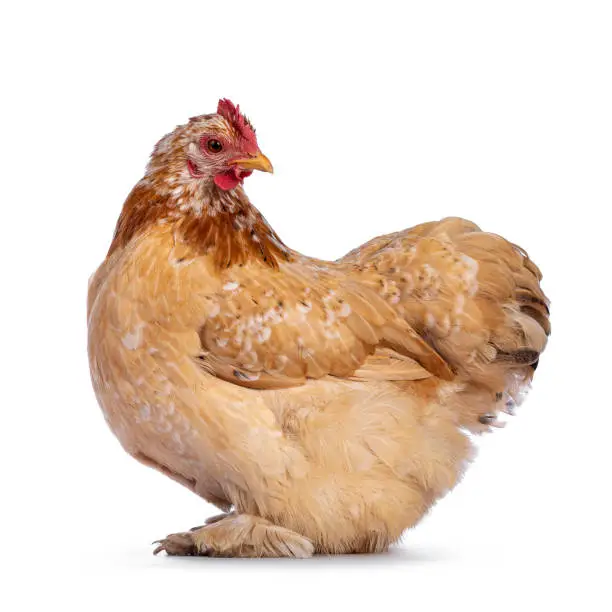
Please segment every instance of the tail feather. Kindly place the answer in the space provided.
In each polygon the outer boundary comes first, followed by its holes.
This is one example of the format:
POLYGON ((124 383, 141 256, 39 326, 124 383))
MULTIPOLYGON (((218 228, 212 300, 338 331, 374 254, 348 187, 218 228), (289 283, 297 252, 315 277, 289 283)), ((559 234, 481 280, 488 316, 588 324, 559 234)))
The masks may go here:
POLYGON ((400 290, 401 298, 395 307, 410 325, 421 334, 444 359, 463 385, 466 410, 470 424, 482 427, 491 419, 481 417, 502 409, 509 402, 519 402, 534 373, 550 333, 549 302, 539 285, 543 275, 523 249, 497 235, 483 232, 473 223, 461 219, 451 218, 375 239, 360 252, 349 254, 345 260, 374 271, 400 290))

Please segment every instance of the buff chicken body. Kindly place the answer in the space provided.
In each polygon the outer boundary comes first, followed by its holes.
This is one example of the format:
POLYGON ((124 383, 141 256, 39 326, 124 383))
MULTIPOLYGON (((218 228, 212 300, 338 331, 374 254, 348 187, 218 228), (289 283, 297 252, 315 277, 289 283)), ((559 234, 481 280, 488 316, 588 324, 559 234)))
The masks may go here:
POLYGON ((549 333, 548 302, 539 285, 541 274, 522 249, 461 219, 451 218, 376 238, 334 263, 303 256, 287 247, 248 200, 242 182, 254 170, 272 171, 271 163, 260 151, 252 125, 230 101, 221 100, 216 113, 193 118, 162 139, 155 148, 144 178, 137 183, 124 205, 107 258, 90 280, 88 303, 89 355, 93 386, 107 422, 127 452, 183 484, 224 512, 199 528, 166 536, 155 549, 173 555, 308 557, 314 553, 380 552, 388 548, 459 480, 474 454, 469 433, 481 433, 498 424, 499 411, 510 412, 528 386, 549 333))

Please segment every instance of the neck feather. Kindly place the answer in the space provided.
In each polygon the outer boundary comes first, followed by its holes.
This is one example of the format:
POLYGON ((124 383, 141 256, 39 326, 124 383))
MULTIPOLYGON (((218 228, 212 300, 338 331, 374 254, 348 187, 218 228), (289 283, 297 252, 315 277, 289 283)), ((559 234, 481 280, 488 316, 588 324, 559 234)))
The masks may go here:
POLYGON ((190 246, 196 255, 210 255, 217 267, 222 268, 259 261, 273 268, 278 268, 279 262, 292 260, 292 254, 272 229, 258 210, 251 204, 241 186, 229 191, 221 191, 214 183, 194 182, 181 185, 166 181, 160 190, 159 181, 153 181, 145 177, 134 188, 127 198, 117 224, 109 255, 117 249, 125 247, 131 239, 158 223, 173 223, 182 241, 190 246))

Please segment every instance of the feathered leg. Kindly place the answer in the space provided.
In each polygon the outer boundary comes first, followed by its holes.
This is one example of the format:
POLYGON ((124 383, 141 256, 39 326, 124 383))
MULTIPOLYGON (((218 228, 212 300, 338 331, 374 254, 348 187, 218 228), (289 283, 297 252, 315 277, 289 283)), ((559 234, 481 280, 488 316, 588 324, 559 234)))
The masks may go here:
POLYGON ((172 556, 260 557, 283 557, 306 558, 313 555, 314 547, 310 540, 288 529, 275 525, 263 518, 246 514, 230 514, 225 517, 189 532, 172 534, 157 542, 159 545, 154 552, 156 554, 163 551, 172 556))

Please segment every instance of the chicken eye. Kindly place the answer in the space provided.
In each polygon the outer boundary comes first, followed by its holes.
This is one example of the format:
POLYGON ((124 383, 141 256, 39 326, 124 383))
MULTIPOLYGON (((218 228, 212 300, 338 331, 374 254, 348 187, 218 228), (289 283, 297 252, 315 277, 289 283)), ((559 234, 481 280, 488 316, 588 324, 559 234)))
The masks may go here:
POLYGON ((207 143, 207 148, 210 152, 214 153, 218 153, 223 149, 223 145, 222 144, 219 140, 213 139, 209 139, 207 143))

